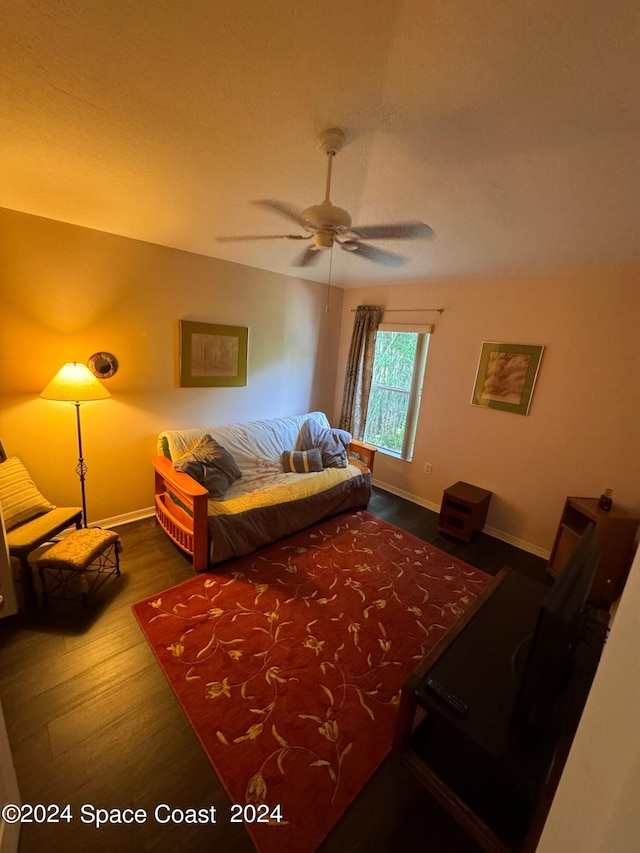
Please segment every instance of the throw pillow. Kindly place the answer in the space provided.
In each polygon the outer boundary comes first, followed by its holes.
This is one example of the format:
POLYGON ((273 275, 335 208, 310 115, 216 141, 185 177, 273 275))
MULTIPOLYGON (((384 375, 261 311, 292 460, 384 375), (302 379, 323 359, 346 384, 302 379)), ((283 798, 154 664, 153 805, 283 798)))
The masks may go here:
POLYGON ((209 435, 205 435, 193 450, 179 458, 174 464, 176 470, 186 473, 207 489, 210 497, 215 498, 222 498, 230 486, 241 477, 241 473, 232 455, 225 448, 209 435))
POLYGON ((347 455, 346 450, 352 438, 351 434, 344 430, 321 427, 314 419, 308 419, 302 424, 300 450, 309 450, 313 448, 319 448, 322 456, 322 463, 325 468, 335 467, 342 468, 347 467, 347 455))
POLYGON ((6 528, 8 530, 37 516, 56 508, 39 491, 21 461, 16 457, 11 457, 0 464, 0 504, 6 528))
POLYGON ((321 451, 317 447, 306 451, 284 451, 282 454, 282 460, 284 472, 306 473, 323 471, 323 467, 321 451))

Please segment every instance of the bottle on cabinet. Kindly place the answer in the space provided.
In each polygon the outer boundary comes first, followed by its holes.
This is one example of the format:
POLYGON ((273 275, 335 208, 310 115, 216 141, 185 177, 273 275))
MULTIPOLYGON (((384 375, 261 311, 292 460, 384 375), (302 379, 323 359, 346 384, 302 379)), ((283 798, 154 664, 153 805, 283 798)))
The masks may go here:
POLYGON ((610 511, 612 506, 612 489, 606 489, 600 497, 598 505, 601 510, 606 511, 610 511))

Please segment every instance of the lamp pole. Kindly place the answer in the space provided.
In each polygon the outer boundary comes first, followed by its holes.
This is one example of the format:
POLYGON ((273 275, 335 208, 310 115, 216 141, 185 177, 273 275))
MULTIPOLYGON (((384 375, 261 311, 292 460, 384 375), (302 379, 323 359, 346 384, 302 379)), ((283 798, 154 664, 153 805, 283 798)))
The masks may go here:
POLYGON ((74 404, 76 407, 76 414, 78 441, 78 462, 76 470, 80 480, 83 516, 83 527, 87 528, 87 513, 85 487, 85 478, 88 468, 83 459, 82 440, 81 430, 80 407, 81 403, 77 400, 74 404))
POLYGON ((80 480, 82 504, 83 527, 88 527, 85 488, 85 477, 88 470, 83 457, 80 406, 82 402, 93 401, 109 398, 111 394, 91 372, 86 365, 74 362, 64 365, 44 389, 40 396, 45 399, 61 402, 72 402, 76 407, 76 415, 78 446, 78 463, 76 467, 76 473, 80 480))

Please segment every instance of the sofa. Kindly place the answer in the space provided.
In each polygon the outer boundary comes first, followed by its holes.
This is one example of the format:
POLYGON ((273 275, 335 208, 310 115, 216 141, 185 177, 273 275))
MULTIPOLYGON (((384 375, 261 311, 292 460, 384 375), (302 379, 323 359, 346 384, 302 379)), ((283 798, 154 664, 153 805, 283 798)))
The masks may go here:
POLYGON ((231 425, 164 430, 157 438, 157 456, 152 459, 155 475, 155 510, 157 522, 174 542, 192 558, 194 571, 204 571, 214 564, 249 553, 262 546, 303 529, 331 515, 366 506, 370 498, 376 448, 356 440, 342 430, 332 430, 325 414, 317 411, 299 415, 231 425), (223 483, 222 487, 210 487, 198 454, 211 446, 217 455, 211 470, 223 483), (342 445, 345 451, 342 462, 331 452, 342 445), (216 459, 224 463, 216 468, 216 459))

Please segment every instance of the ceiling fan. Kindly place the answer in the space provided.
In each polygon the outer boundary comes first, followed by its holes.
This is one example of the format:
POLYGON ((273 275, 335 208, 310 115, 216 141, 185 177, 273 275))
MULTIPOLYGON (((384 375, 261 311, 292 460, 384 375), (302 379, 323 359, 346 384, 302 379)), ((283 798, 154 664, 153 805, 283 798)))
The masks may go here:
POLYGON ((332 248, 335 243, 342 249, 381 264, 394 267, 403 265, 406 259, 398 254, 381 250, 362 241, 371 240, 400 239, 405 240, 431 237, 434 233, 430 227, 419 221, 408 221, 377 225, 352 227, 352 221, 349 212, 331 203, 330 196, 333 157, 343 148, 345 140, 344 132, 338 128, 332 128, 321 133, 319 137, 319 148, 327 156, 327 169, 325 199, 320 203, 298 212, 291 204, 274 200, 263 200, 253 202, 263 208, 281 215, 304 230, 304 234, 280 234, 218 237, 218 241, 233 241, 271 239, 309 240, 313 241, 294 262, 294 266, 306 266, 315 262, 320 256, 320 250, 332 248))

